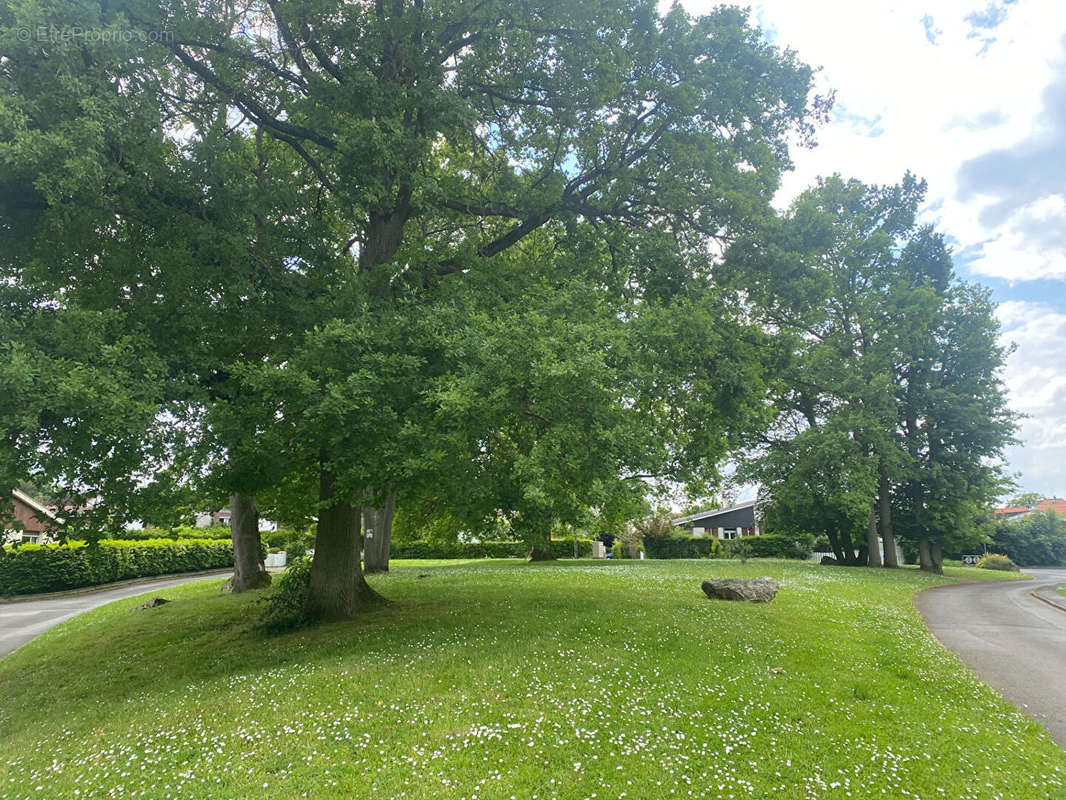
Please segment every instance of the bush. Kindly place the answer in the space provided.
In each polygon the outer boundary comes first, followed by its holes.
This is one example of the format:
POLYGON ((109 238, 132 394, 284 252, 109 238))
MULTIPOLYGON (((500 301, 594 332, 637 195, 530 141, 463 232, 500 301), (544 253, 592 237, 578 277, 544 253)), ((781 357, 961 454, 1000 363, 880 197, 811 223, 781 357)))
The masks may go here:
POLYGON ((87 546, 82 541, 59 545, 22 545, 16 550, 4 548, 5 557, 0 558, 0 595, 28 594, 64 590, 135 578, 223 568, 234 565, 230 540, 186 539, 174 540, 164 538, 145 540, 101 540, 97 546, 87 546))
POLYGON ((288 567, 274 586, 274 588, 265 599, 266 607, 261 623, 263 628, 270 633, 279 633, 306 626, 310 622, 306 613, 306 604, 310 585, 311 559, 307 557, 301 557, 289 562, 288 567))
POLYGON ((287 541, 284 545, 284 549, 287 562, 296 560, 305 556, 309 548, 307 544, 306 537, 299 535, 287 541))
POLYGON ((752 556, 752 550, 749 537, 739 537, 734 539, 725 541, 723 545, 723 551, 726 558, 737 559, 744 563, 752 556))
POLYGON ((1005 555, 993 553, 985 553, 976 564, 977 568, 1005 571, 1012 571, 1018 569, 1013 561, 1005 555))
POLYGON ((683 534, 676 534, 671 536, 655 537, 646 538, 644 545, 647 558, 664 559, 691 558, 717 558, 722 556, 722 544, 718 539, 707 537, 695 537, 683 534))
POLYGON ((750 557, 757 558, 778 558, 806 560, 810 558, 814 550, 814 537, 810 534, 789 534, 777 533, 751 537, 746 537, 742 540, 749 544, 750 557))

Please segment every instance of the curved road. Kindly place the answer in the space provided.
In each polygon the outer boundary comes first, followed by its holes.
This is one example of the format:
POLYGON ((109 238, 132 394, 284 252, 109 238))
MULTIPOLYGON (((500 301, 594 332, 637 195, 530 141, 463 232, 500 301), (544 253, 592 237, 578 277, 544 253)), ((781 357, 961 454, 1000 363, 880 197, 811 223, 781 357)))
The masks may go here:
POLYGON ((980 583, 927 590, 918 596, 916 603, 930 630, 944 645, 955 653, 984 681, 998 690, 1046 729, 1061 746, 1066 747, 1066 597, 1055 593, 1055 587, 1066 583, 1066 569, 1026 569, 1035 580, 1000 583, 980 583), (1034 598, 1033 594, 1047 598, 1047 602, 1034 598))
POLYGON ((55 625, 84 612, 111 602, 144 593, 161 590, 193 581, 215 579, 231 574, 232 570, 219 571, 129 583, 109 588, 75 594, 55 595, 40 599, 0 602, 0 659, 55 625))

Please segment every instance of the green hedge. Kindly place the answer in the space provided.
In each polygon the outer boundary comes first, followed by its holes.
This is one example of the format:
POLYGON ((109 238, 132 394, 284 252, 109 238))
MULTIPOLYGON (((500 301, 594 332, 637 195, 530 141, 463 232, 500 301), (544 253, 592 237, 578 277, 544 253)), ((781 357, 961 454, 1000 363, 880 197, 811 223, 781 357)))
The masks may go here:
POLYGON ((756 537, 745 537, 744 540, 749 549, 749 556, 754 558, 763 557, 795 559, 805 560, 810 558, 813 552, 814 536, 809 534, 764 534, 756 537))
POLYGON ((191 539, 206 540, 232 540, 229 526, 214 526, 201 528, 190 526, 182 526, 170 529, 149 528, 142 530, 127 530, 122 533, 122 541, 141 541, 191 539))
POLYGON ((718 539, 707 537, 695 537, 683 534, 676 534, 663 537, 645 537, 644 544, 646 556, 653 559, 670 559, 717 558, 722 556, 722 544, 718 539))
MULTIPOLYGON (((402 544, 392 544, 390 551, 390 559, 458 559, 481 558, 525 558, 530 546, 522 542, 506 541, 440 543, 423 541, 415 541, 402 544)), ((574 539, 552 539, 552 549, 556 558, 572 558, 574 551, 574 539)), ((578 538, 579 557, 590 557, 592 550, 592 540, 585 538, 578 538)))
MULTIPOLYGON (((646 537, 644 541, 645 551, 648 558, 664 559, 679 558, 717 558, 723 556, 723 541, 709 537, 694 537, 682 534, 663 537, 646 537)), ((747 548, 747 557, 757 558, 761 557, 807 559, 811 556, 814 541, 814 537, 808 534, 787 535, 783 534, 764 534, 760 536, 744 537, 743 541, 747 548)))
POLYGON ((222 568, 233 566, 232 546, 228 540, 191 539, 155 539, 151 540, 102 540, 96 548, 78 542, 62 545, 21 545, 17 549, 3 548, 0 554, 0 596, 56 591, 89 586, 127 579, 222 568))

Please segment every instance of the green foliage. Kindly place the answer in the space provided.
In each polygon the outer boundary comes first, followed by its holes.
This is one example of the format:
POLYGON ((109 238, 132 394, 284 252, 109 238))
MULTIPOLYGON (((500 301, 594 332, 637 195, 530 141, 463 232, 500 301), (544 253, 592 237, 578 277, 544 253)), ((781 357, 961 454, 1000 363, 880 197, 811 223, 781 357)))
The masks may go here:
POLYGON ((1002 571, 1012 571, 1017 569, 1015 563, 1006 555, 988 552, 984 554, 976 564, 977 568, 1002 571))
POLYGON ((146 540, 101 540, 98 546, 88 546, 82 542, 72 542, 62 545, 22 545, 16 549, 4 548, 0 561, 0 595, 4 596, 64 590, 128 579, 185 572, 224 568, 234 564, 230 541, 199 539, 150 539, 146 540))
POLYGON ((814 550, 815 537, 811 534, 801 533, 769 533, 754 537, 745 537, 741 540, 733 540, 747 543, 750 557, 757 558, 767 557, 805 560, 811 557, 814 550))
MULTIPOLYGON (((394 543, 391 549, 391 559, 464 559, 487 558, 524 558, 529 550, 529 543, 517 541, 447 542, 414 541, 403 543, 394 543)), ((572 558, 574 554, 574 538, 550 540, 554 558, 572 558)), ((592 539, 578 537, 577 541, 579 557, 584 558, 590 557, 592 552, 592 539)))
POLYGON ((652 537, 645 540, 644 546, 647 557, 652 559, 707 558, 718 558, 723 556, 722 544, 718 539, 707 537, 697 537, 681 534, 667 536, 652 537))
POLYGON ((287 561, 295 560, 304 557, 307 553, 309 549, 308 540, 305 536, 295 536, 285 542, 283 547, 287 561))
POLYGON ((1044 499, 1044 495, 1037 492, 1022 492, 1012 496, 1006 501, 1006 505, 1010 507, 1031 507, 1036 505, 1044 499))
POLYGON ((998 551, 1007 555, 1016 563, 1025 566, 1066 566, 1066 520, 1052 512, 1050 513, 1032 513, 1018 519, 1001 521, 997 523, 992 536, 993 545, 998 551))
POLYGON ((196 527, 192 526, 179 526, 170 529, 148 528, 141 530, 126 530, 122 532, 121 539, 131 541, 144 541, 160 539, 191 539, 222 540, 231 541, 231 532, 229 527, 225 526, 196 527))
POLYGON ((306 613, 306 607, 309 591, 312 560, 307 557, 298 557, 289 562, 285 571, 274 584, 274 588, 264 600, 266 607, 261 620, 261 627, 270 633, 280 633, 306 626, 311 622, 306 613))
POLYGON ((751 554, 751 548, 748 537, 738 537, 731 540, 726 540, 723 544, 723 553, 724 557, 738 560, 742 563, 746 563, 751 554))
POLYGON ((271 547, 287 548, 290 542, 297 540, 302 540, 307 548, 313 546, 314 536, 313 532, 302 532, 284 528, 280 528, 275 531, 265 532, 261 535, 262 539, 271 547))

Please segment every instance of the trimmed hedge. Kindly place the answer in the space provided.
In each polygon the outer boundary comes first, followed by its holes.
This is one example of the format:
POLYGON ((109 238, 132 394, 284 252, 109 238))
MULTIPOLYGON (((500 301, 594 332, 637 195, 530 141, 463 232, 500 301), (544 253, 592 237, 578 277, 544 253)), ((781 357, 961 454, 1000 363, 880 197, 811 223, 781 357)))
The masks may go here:
POLYGON ((663 537, 645 537, 644 544, 646 556, 653 559, 672 559, 717 558, 722 556, 722 544, 718 539, 709 537, 695 537, 683 534, 677 534, 663 537))
MULTIPOLYGON (((709 537, 694 537, 682 534, 663 537, 646 537, 644 541, 645 552, 648 558, 665 559, 688 558, 716 558, 724 556, 722 540, 709 537)), ((759 536, 746 537, 742 539, 747 548, 747 557, 756 558, 766 557, 773 558, 808 559, 813 551, 814 537, 808 534, 764 534, 759 536)))
POLYGON ((749 546, 749 557, 756 558, 764 557, 806 560, 810 558, 813 552, 814 536, 810 534, 765 534, 754 537, 745 537, 743 541, 749 546))
POLYGON ((143 530, 131 530, 123 531, 121 541, 139 541, 193 539, 202 540, 232 540, 229 526, 215 526, 199 528, 192 526, 182 526, 171 529, 148 528, 143 530))
POLYGON ((0 596, 57 591, 95 585, 128 579, 223 568, 234 565, 230 540, 188 539, 153 539, 149 540, 101 540, 99 546, 91 547, 79 542, 57 545, 21 545, 17 549, 3 548, 0 554, 0 596))
MULTIPOLYGON (((390 550, 390 559, 462 559, 485 558, 524 558, 530 549, 528 544, 518 541, 459 542, 445 543, 414 541, 402 544, 393 543, 390 550)), ((572 558, 574 551, 574 539, 552 539, 552 548, 555 558, 572 558)), ((585 538, 578 538, 579 557, 590 557, 592 552, 592 540, 585 538)))

